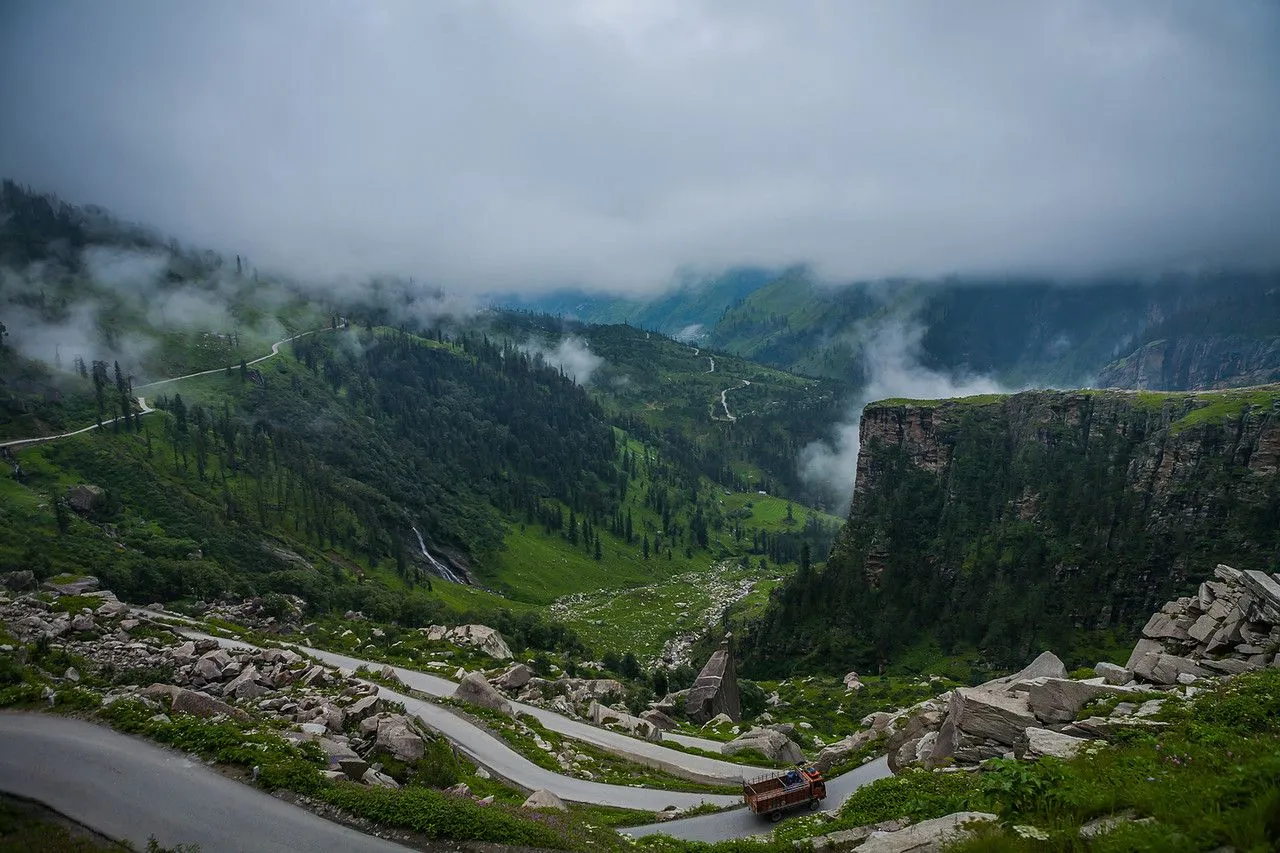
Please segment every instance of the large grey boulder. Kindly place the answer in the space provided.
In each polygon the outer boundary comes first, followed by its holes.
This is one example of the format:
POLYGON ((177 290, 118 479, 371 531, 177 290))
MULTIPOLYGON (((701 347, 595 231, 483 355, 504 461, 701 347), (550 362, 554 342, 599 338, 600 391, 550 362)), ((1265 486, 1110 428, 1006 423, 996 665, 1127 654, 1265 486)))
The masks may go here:
POLYGON ((1049 724, 1069 722, 1074 719, 1084 705, 1101 696, 1132 693, 1128 689, 1110 685, 1055 678, 1051 679, 1038 679, 1029 684, 1028 699, 1031 710, 1039 720, 1049 724))
POLYGON ((326 754, 330 766, 339 769, 349 780, 360 781, 369 766, 368 762, 359 756, 348 744, 339 742, 327 737, 321 737, 316 741, 326 754))
POLYGON ((77 484, 68 488, 65 498, 68 505, 76 512, 81 515, 87 515, 99 508, 105 500, 106 494, 105 490, 100 487, 90 484, 77 484))
POLYGON ((771 760, 792 763, 804 761, 804 756, 799 746, 784 734, 773 729, 753 728, 730 742, 721 746, 722 754, 732 755, 750 749, 759 751, 771 760))
POLYGON ((725 714, 735 722, 741 720, 740 696, 730 637, 726 637, 719 648, 710 657, 686 695, 685 710, 688 717, 695 723, 702 723, 720 714, 725 714))
POLYGON ((477 671, 467 674, 460 682, 454 694, 455 698, 495 710, 508 715, 513 715, 513 705, 477 671))
POLYGON ((948 715, 956 728, 971 735, 990 739, 1011 747, 1026 728, 1039 726, 1039 721, 1032 712, 1026 695, 1006 696, 979 688, 957 688, 952 694, 948 715))
POLYGON ((1018 672, 1008 676, 997 678, 980 685, 978 689, 993 691, 1003 689, 1016 683, 1042 677, 1057 678, 1064 678, 1068 675, 1065 666, 1061 660, 1051 652, 1044 651, 1028 665, 1018 672))
POLYGON ((1075 737, 1041 728, 1028 728, 1014 747, 1015 756, 1020 759, 1033 759, 1049 756, 1065 759, 1071 758, 1085 745, 1089 742, 1086 738, 1075 737))
POLYGON ((895 832, 875 832, 858 849, 859 853, 940 853, 946 845, 954 844, 969 835, 966 825, 977 823, 993 822, 998 820, 996 815, 978 812, 959 812, 940 818, 924 821, 895 832))
POLYGON ((1148 639, 1140 639, 1136 644, 1125 666, 1126 669, 1136 673, 1138 664, 1150 656, 1157 656, 1165 652, 1165 647, 1159 642, 1148 639))
POLYGON ((239 699, 256 699, 269 691, 257 682, 260 673, 253 664, 247 664, 241 673, 226 685, 223 689, 223 696, 233 696, 239 699))
POLYGON ((1182 627, 1173 616, 1161 612, 1157 612, 1151 616, 1142 633, 1144 637, 1155 639, 1187 640, 1189 636, 1188 630, 1182 627))
POLYGON ((660 730, 671 730, 677 727, 676 721, 667 714, 657 709, 651 708, 640 714, 641 718, 660 730))
POLYGON ((661 730, 647 720, 604 706, 596 702, 592 702, 587 713, 594 724, 609 728, 621 730, 629 734, 654 742, 661 742, 661 730))
POLYGON ((240 720, 249 720, 249 714, 205 693, 181 688, 177 688, 172 700, 171 710, 176 713, 185 713, 204 718, 211 717, 221 714, 240 720))
POLYGON ((378 712, 380 699, 375 693, 358 699, 346 708, 346 715, 349 720, 358 723, 370 716, 378 712))
POLYGON ((449 630, 446 636, 448 640, 459 644, 472 646, 479 649, 489 656, 499 660, 510 660, 514 656, 502 636, 497 630, 485 625, 472 624, 459 626, 449 630))
POLYGON ((0 586, 15 592, 24 592, 36 589, 37 584, 34 573, 28 570, 20 570, 6 573, 0 577, 0 586))
POLYGON ((379 720, 375 742, 378 747, 384 749, 397 759, 403 761, 415 761, 422 758, 425 752, 425 744, 422 738, 414 731, 405 717, 397 715, 379 720))
POLYGON ((551 791, 544 789, 540 789, 532 793, 524 802, 521 807, 528 809, 550 809, 567 812, 567 808, 561 799, 551 791))
POLYGON ((1101 677, 1109 684, 1120 686, 1127 684, 1133 681, 1133 673, 1123 667, 1107 662, 1100 662, 1095 667, 1095 672, 1097 676, 1101 677))
POLYGON ((99 578, 92 576, 86 576, 68 582, 58 583, 47 581, 43 584, 44 588, 56 592, 61 595, 76 596, 84 595, 98 589, 100 585, 99 578))
POLYGON ((1135 666, 1133 670, 1137 677, 1157 685, 1173 685, 1179 683, 1179 676, 1185 674, 1192 675, 1198 678, 1213 674, 1187 658, 1165 653, 1145 655, 1135 666))
POLYGON ((513 666, 495 680, 496 685, 506 690, 517 690, 527 685, 532 678, 534 673, 530 667, 522 663, 513 666))
POLYGON ((856 752, 875 740, 881 735, 872 729, 865 729, 826 746, 821 750, 815 762, 818 769, 825 773, 833 767, 845 761, 856 752))

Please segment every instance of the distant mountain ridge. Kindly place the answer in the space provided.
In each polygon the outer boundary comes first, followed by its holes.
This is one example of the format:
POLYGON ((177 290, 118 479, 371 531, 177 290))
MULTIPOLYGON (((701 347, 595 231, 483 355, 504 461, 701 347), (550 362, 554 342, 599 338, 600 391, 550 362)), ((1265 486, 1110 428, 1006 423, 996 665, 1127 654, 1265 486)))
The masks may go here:
MULTIPOLYGON (((1083 283, 1065 283, 1046 279, 956 278, 935 281, 897 280, 829 286, 818 283, 806 269, 795 267, 743 293, 758 277, 754 274, 679 288, 649 302, 578 296, 576 314, 586 319, 622 321, 672 334, 696 327, 698 343, 805 375, 826 376, 860 384, 870 380, 873 357, 866 351, 878 329, 894 325, 920 328, 920 365, 943 373, 986 375, 1005 385, 1111 386, 1166 390, 1191 390, 1256 384, 1280 380, 1280 272, 1217 272, 1148 278, 1114 277, 1083 283)), ((567 296, 525 300, 525 307, 572 315, 567 296)))

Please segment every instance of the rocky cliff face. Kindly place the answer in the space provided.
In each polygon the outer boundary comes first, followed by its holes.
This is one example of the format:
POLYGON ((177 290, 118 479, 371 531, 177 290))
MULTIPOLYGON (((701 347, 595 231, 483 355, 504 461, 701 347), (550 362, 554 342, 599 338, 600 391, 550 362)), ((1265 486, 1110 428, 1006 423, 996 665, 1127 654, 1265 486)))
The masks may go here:
POLYGON ((936 641, 944 652, 975 650, 989 663, 1015 665, 1039 648, 1054 647, 1072 661, 1132 638, 1154 607, 1194 588, 1199 566, 1220 558, 1244 567, 1274 570, 1280 549, 1280 385, 1247 391, 1186 394, 1123 392, 1037 392, 938 402, 889 401, 867 407, 861 425, 862 448, 850 518, 821 574, 792 580, 779 593, 752 637, 748 660, 757 671, 785 658, 804 657, 831 671, 887 664, 923 641, 936 641))
POLYGON ((1107 387, 1158 390, 1212 389, 1258 385, 1280 381, 1280 338, 1250 338, 1234 336, 1184 337, 1149 342, 1127 357, 1109 365, 1100 372, 1096 384, 1107 387))

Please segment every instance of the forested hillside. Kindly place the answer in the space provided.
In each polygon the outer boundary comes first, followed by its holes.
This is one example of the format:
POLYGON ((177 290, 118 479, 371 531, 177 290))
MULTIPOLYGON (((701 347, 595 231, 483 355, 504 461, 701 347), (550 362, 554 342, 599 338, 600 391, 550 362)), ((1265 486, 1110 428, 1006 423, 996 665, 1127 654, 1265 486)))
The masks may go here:
POLYGON ((1205 564, 1219 561, 1274 570, 1280 553, 1280 388, 1190 395, 1111 392, 1040 392, 935 402, 888 401, 868 406, 862 419, 862 452, 851 514, 824 570, 799 573, 778 592, 747 638, 748 669, 760 674, 798 667, 831 671, 880 668, 910 656, 917 661, 948 654, 1009 668, 1047 647, 1086 663, 1116 638, 1127 641, 1159 603, 1194 589, 1205 564))
MULTIPOLYGON (((716 366, 694 348, 629 327, 564 326, 559 320, 498 312, 461 312, 424 325, 405 283, 375 283, 350 305, 311 299, 301 285, 257 275, 245 258, 180 248, 140 228, 7 184, 0 317, 0 440, 31 438, 102 424, 104 428, 54 442, 4 451, 9 466, 0 518, 0 571, 32 569, 39 578, 90 571, 128 599, 191 603, 234 595, 297 594, 317 613, 352 610, 409 625, 477 619, 508 624, 566 596, 638 590, 632 616, 662 627, 646 635, 565 609, 562 615, 603 648, 654 655, 673 632, 694 630, 702 611, 670 616, 655 586, 674 589, 688 572, 770 579, 799 560, 802 549, 826 553, 839 521, 807 507, 792 465, 794 446, 841 406, 841 387, 722 356, 716 366), (596 382, 576 373, 553 349, 563 341, 595 349, 596 382)), ((675 598, 710 607, 710 594, 702 588, 675 598)))

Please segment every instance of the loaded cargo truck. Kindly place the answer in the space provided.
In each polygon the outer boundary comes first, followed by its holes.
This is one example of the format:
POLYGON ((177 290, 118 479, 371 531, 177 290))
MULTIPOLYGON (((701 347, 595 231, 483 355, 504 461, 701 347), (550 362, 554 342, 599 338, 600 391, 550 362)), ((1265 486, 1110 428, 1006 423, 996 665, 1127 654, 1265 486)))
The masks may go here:
POLYGON ((816 809, 819 802, 826 797, 825 782, 821 773, 816 767, 800 765, 796 768, 780 773, 767 775, 744 783, 744 801, 753 812, 772 821, 778 821, 788 809, 807 804, 810 809, 816 809))

